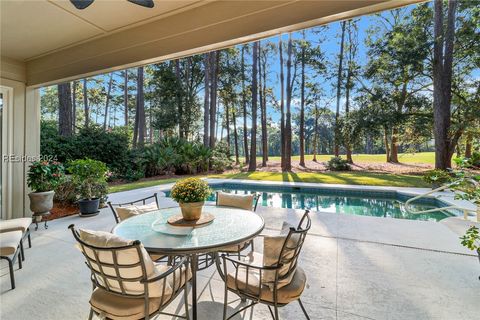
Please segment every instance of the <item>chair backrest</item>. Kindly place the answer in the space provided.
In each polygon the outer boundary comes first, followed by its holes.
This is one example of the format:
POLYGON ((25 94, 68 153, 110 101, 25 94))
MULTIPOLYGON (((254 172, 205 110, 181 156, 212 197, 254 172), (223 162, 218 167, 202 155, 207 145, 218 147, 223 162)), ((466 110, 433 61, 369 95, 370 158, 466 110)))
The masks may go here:
POLYGON ((311 226, 311 219, 309 215, 309 210, 306 210, 299 223, 297 228, 290 228, 288 235, 286 237, 279 255, 278 265, 288 266, 285 270, 281 270, 278 275, 278 280, 286 279, 290 277, 295 270, 297 266, 298 259, 306 237, 309 230, 311 226))
MULTIPOLYGON (((253 193, 253 196, 252 211, 256 211, 259 199, 259 195, 257 193, 253 193)), ((216 194, 216 205, 218 205, 218 201, 220 192, 217 191, 216 194)), ((223 205, 229 207, 233 207, 237 208, 238 207, 233 204, 231 205, 223 205)), ((237 196, 234 194, 228 194, 228 196, 233 197, 237 196)))
POLYGON ((159 208, 158 197, 157 193, 152 194, 154 195, 148 197, 136 200, 129 202, 121 203, 117 203, 107 202, 111 210, 117 224, 119 223, 121 219, 115 209, 115 207, 119 207, 132 206, 136 204, 140 204, 140 203, 144 205, 147 203, 147 200, 154 199, 158 210, 159 208))
POLYGON ((72 231, 74 237, 78 243, 78 247, 83 254, 86 260, 86 264, 91 272, 91 280, 95 286, 114 294, 141 297, 148 297, 149 293, 149 289, 148 284, 144 282, 148 277, 145 262, 143 258, 141 243, 137 240, 133 241, 128 245, 109 248, 93 246, 82 240, 78 231, 71 225, 69 227, 72 231))

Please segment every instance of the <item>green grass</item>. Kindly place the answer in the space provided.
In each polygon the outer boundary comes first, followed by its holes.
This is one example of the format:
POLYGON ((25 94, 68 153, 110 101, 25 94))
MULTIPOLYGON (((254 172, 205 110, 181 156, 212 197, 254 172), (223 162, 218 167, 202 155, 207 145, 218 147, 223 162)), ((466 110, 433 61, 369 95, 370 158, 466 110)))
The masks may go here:
POLYGON ((211 175, 208 178, 236 179, 259 180, 278 181, 301 182, 306 182, 332 184, 368 185, 373 186, 386 186, 409 187, 428 187, 429 185, 424 182, 421 176, 393 174, 357 172, 339 172, 317 173, 300 173, 262 172, 243 172, 239 173, 211 175))
POLYGON ((119 184, 109 186, 109 193, 113 193, 125 191, 142 188, 171 183, 175 182, 180 178, 167 178, 169 179, 148 180, 138 181, 129 183, 119 184))
MULTIPOLYGON (((379 186, 416 187, 428 187, 429 185, 424 182, 421 176, 392 174, 357 172, 339 172, 317 173, 301 173, 261 172, 243 172, 239 173, 214 174, 207 176, 198 176, 202 177, 228 179, 263 180, 272 181, 307 182, 318 183, 379 186)), ((110 186, 109 191, 111 193, 125 191, 171 183, 175 182, 183 177, 173 178, 153 180, 147 180, 110 186)))
MULTIPOLYGON (((398 155, 400 163, 417 163, 434 164, 434 152, 420 152, 415 154, 409 153, 401 153, 398 155)), ((352 158, 354 162, 363 163, 386 163, 386 156, 383 154, 353 154, 352 158)), ((328 161, 334 155, 317 155, 317 161, 322 162, 328 161)), ((273 160, 280 161, 280 156, 274 156, 269 158, 269 160, 273 160)), ((313 155, 306 155, 305 157, 307 161, 311 161, 313 159, 313 155)), ((298 156, 292 156, 292 159, 298 161, 300 157, 298 156)), ((345 159, 345 154, 341 156, 345 159)))

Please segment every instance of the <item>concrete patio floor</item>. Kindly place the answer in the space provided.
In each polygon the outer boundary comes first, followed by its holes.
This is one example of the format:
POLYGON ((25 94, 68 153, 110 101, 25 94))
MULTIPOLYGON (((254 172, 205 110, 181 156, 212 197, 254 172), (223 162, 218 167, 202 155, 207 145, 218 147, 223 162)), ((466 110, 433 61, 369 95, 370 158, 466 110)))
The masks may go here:
MULTIPOLYGON (((444 219, 441 223, 312 212, 312 227, 302 252, 300 264, 307 272, 308 284, 302 298, 311 319, 478 319, 480 312, 480 267, 478 258, 459 244, 458 234, 451 230, 462 231, 467 224, 455 218, 444 219)), ((26 259, 22 270, 15 270, 16 290, 10 290, 7 265, 2 263, 0 282, 0 320, 41 319, 86 319, 89 311, 88 302, 91 290, 88 270, 79 251, 74 246, 74 240, 67 226, 72 223, 81 228, 110 231, 114 225, 114 219, 109 209, 102 209, 99 215, 91 218, 67 217, 50 222, 47 231, 41 226, 38 231, 32 231, 33 247, 25 251, 26 259)), ((221 319, 223 299, 223 283, 213 267, 199 273, 199 319, 221 319)), ((299 210, 259 207, 258 212, 265 218, 266 232, 278 230, 284 220, 296 223, 303 212, 299 210)), ((112 201, 127 201, 149 195, 160 187, 152 187, 110 195, 112 201)), ((241 314, 235 319, 271 319, 267 308, 260 305, 241 314)), ((281 319, 295 320, 304 318, 297 303, 281 308, 281 319)), ((178 297, 167 310, 183 314, 183 300, 178 297)), ((230 293, 230 312, 240 305, 239 298, 230 293)), ((160 205, 166 207, 177 205, 169 198, 161 198, 160 205)), ((256 241, 257 250, 261 251, 261 241, 256 241)), ((156 319, 172 319, 161 315, 156 319)))

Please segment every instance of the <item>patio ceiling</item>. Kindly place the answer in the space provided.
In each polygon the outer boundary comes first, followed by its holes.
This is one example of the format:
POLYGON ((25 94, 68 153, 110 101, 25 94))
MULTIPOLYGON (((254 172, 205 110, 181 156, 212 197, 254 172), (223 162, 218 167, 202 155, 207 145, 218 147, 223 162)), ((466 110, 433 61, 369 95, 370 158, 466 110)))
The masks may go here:
MULTIPOLYGON (((286 32, 423 1, 421 0, 338 0, 298 1, 291 0, 275 1, 232 1, 193 0, 173 1, 155 0, 155 8, 149 9, 134 5, 124 0, 97 0, 85 10, 76 10, 69 0, 29 0, 23 1, 0 1, 1 23, 1 54, 3 62, 23 66, 27 85, 36 87, 82 77, 203 52, 286 32)), ((2 70, 2 78, 7 73, 2 70)))

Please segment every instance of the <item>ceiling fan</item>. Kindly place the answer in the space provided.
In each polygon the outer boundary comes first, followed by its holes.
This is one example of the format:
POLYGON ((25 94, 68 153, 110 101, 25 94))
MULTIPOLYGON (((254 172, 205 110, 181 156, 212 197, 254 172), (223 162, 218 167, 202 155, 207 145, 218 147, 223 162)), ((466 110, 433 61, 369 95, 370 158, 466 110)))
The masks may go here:
MULTIPOLYGON (((82 10, 86 8, 91 5, 94 1, 95 0, 70 0, 70 1, 77 9, 82 10)), ((154 1, 152 0, 126 0, 129 2, 145 7, 149 8, 153 8, 154 6, 154 1)))

